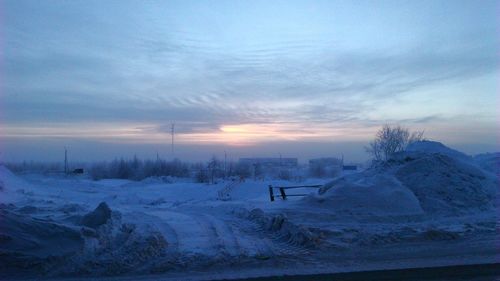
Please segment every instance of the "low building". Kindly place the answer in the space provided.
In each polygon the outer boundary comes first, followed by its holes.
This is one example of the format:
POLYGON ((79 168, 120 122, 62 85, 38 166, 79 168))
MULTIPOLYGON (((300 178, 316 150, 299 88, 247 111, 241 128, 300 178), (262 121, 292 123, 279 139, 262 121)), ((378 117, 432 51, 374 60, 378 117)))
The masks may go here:
POLYGON ((333 157, 326 157, 322 158, 318 158, 309 160, 309 175, 315 177, 323 178, 326 177, 333 177, 338 176, 342 172, 343 160, 333 157))
POLYGON ((343 161, 344 160, 333 157, 323 157, 325 158, 320 158, 310 159, 309 161, 309 165, 318 165, 326 167, 331 166, 336 166, 340 167, 343 165, 343 161))
POLYGON ((298 166, 298 158, 240 158, 239 161, 240 164, 255 165, 259 165, 262 167, 289 167, 289 168, 298 166))

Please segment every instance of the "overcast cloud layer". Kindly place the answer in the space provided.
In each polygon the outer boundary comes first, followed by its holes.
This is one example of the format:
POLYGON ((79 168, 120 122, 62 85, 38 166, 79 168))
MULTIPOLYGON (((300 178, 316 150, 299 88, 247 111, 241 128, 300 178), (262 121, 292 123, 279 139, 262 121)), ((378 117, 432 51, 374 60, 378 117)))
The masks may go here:
POLYGON ((498 79, 499 75, 497 1, 171 1, 3 1, 2 29, 1 140, 3 144, 3 158, 13 160, 29 159, 30 155, 38 159, 51 159, 60 145, 73 144, 87 160, 103 158, 102 148, 112 144, 117 148, 112 157, 165 150, 171 123, 175 121, 180 156, 195 159, 227 149, 244 156, 277 153, 272 147, 279 145, 290 156, 308 157, 337 154, 348 151, 355 160, 363 160, 362 146, 383 123, 392 123, 425 130, 428 137, 450 143, 473 153, 498 148, 498 79), (311 143, 319 143, 323 150, 298 149, 311 143), (46 154, 38 152, 37 144, 45 144, 46 154))

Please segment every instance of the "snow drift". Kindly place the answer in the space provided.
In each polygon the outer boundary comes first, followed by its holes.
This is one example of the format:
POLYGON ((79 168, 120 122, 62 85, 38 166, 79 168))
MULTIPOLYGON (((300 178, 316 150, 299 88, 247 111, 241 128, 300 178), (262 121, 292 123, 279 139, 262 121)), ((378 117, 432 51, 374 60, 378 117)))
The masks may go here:
POLYGON ((458 214, 473 211, 487 210, 492 209, 496 191, 498 184, 498 180, 492 177, 488 177, 481 169, 471 164, 469 164, 443 154, 425 154, 414 157, 406 156, 402 163, 398 162, 395 163, 396 167, 395 176, 416 195, 425 211, 429 213, 445 213, 458 214))
POLYGON ((31 185, 22 179, 15 175, 8 169, 4 166, 0 164, 0 203, 11 203, 19 197, 19 194, 30 195, 34 195, 31 185))
POLYGON ((49 271, 51 267, 64 263, 66 258, 76 252, 83 248, 84 241, 77 228, 73 228, 47 220, 35 219, 28 215, 19 214, 12 210, 12 206, 2 205, 0 208, 0 219, 2 226, 0 229, 0 272, 18 274, 30 271, 49 271))
POLYGON ((498 176, 500 176, 500 153, 496 152, 498 153, 488 153, 476 155, 474 158, 474 162, 483 169, 487 171, 491 172, 497 175, 498 176))
POLYGON ((407 148, 406 147, 406 152, 419 152, 431 154, 436 153, 444 155, 460 160, 469 161, 473 158, 457 150, 450 148, 439 142, 434 141, 422 140, 424 141, 419 141, 409 144, 407 148))
POLYGON ((83 225, 92 228, 96 228, 104 224, 110 219, 111 219, 111 210, 105 202, 101 202, 95 210, 87 214, 82 218, 81 223, 83 225))
POLYGON ((320 196, 311 197, 305 200, 309 201, 313 200, 336 211, 362 215, 398 215, 421 214, 423 211, 418 200, 412 192, 404 186, 394 177, 390 175, 382 175, 367 173, 357 174, 345 177, 325 185, 320 191, 320 196))
POLYGON ((498 178, 484 171, 473 163, 472 158, 460 152, 451 149, 438 142, 422 141, 410 145, 408 151, 394 154, 388 161, 376 165, 360 173, 346 176, 331 182, 322 187, 317 196, 310 196, 305 200, 321 204, 338 211, 346 211, 356 214, 415 214, 423 212, 430 214, 436 213, 454 215, 477 211, 493 210, 498 184, 498 178))

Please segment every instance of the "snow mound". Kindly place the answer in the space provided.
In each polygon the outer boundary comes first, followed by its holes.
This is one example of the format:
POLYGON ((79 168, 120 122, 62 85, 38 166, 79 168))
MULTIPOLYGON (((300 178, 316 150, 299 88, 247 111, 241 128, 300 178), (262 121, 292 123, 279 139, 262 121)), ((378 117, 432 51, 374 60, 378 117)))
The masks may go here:
POLYGON ((460 152, 448 148, 440 143, 427 141, 413 143, 410 150, 394 154, 388 161, 378 164, 360 173, 346 176, 331 182, 320 189, 319 195, 306 197, 306 201, 320 204, 337 211, 348 212, 354 214, 373 214, 378 215, 389 214, 393 215, 417 213, 438 214, 457 216, 470 213, 494 210, 497 197, 499 182, 498 177, 491 175, 475 165, 471 158, 460 152))
POLYGON ((2 207, 0 210, 0 220, 2 223, 0 230, 0 272, 7 274, 26 274, 29 272, 42 272, 48 270, 54 265, 64 262, 67 257, 80 250, 83 246, 84 242, 78 230, 59 224, 47 220, 35 219, 27 215, 17 213, 2 207))
POLYGON ((416 195, 425 211, 430 213, 443 212, 457 214, 472 210, 487 210, 492 208, 498 183, 498 179, 487 177, 483 171, 474 165, 460 161, 455 158, 442 154, 425 154, 415 158, 406 158, 405 162, 398 165, 395 173, 396 177, 416 195))
POLYGON ((418 200, 412 192, 404 186, 394 177, 390 175, 370 175, 366 174, 363 178, 355 175, 337 180, 326 185, 320 191, 320 195, 316 196, 310 196, 304 200, 313 201, 336 211, 360 215, 402 215, 421 214, 423 211, 418 200))
POLYGON ((475 163, 485 170, 486 170, 495 174, 500 177, 500 152, 496 152, 498 153, 488 153, 476 155, 474 158, 475 163))
POLYGON ((83 216, 81 223, 82 225, 93 228, 96 228, 106 223, 111 217, 111 210, 105 202, 101 202, 95 210, 83 216))
POLYGON ((439 142, 433 141, 423 140, 425 141, 419 141, 411 143, 406 149, 406 151, 411 152, 435 153, 446 155, 450 157, 462 160, 469 161, 471 160, 471 157, 459 151, 450 148, 439 142))
POLYGON ((9 169, 2 165, 0 165, 0 203, 13 203, 20 193, 23 194, 33 195, 32 189, 31 185, 11 172, 9 169))
POLYGON ((250 220, 258 224, 264 230, 278 235, 281 239, 290 244, 303 247, 316 247, 320 244, 321 240, 320 234, 317 233, 307 227, 295 224, 288 220, 285 214, 267 215, 262 209, 257 208, 250 211, 245 209, 235 210, 235 214, 240 217, 250 220))
POLYGON ((164 236, 158 231, 150 228, 145 225, 140 225, 127 223, 123 223, 120 213, 113 212, 111 217, 107 222, 96 229, 87 228, 83 227, 81 231, 85 238, 85 245, 82 251, 71 258, 65 266, 60 268, 58 272, 54 272, 55 275, 68 275, 91 276, 114 275, 129 273, 149 273, 148 271, 154 262, 163 260, 167 258, 166 253, 168 243, 164 236))

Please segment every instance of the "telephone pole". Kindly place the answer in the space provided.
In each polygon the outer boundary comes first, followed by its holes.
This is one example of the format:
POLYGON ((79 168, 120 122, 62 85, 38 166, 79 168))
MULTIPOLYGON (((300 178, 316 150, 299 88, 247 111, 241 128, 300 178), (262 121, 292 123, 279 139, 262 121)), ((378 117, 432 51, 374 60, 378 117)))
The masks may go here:
POLYGON ((67 154, 67 149, 65 146, 65 150, 64 163, 64 173, 66 174, 68 173, 68 169, 67 154))
POLYGON ((224 179, 226 179, 227 175, 227 154, 225 150, 224 151, 224 179))
POLYGON ((174 157, 174 133, 175 123, 172 123, 171 126, 171 150, 172 160, 174 157))

